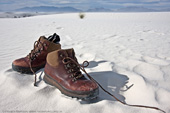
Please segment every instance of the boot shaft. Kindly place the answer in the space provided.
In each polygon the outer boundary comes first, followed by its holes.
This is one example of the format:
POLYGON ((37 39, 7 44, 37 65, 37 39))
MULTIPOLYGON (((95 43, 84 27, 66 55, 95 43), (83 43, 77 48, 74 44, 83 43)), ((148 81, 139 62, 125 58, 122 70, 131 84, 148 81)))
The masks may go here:
POLYGON ((47 63, 46 62, 46 60, 47 54, 51 52, 56 50, 61 49, 61 46, 58 42, 57 44, 52 42, 46 39, 48 38, 45 38, 47 37, 41 36, 37 42, 38 43, 34 45, 34 48, 31 52, 27 57, 24 58, 29 62, 31 61, 32 67, 35 67, 39 65, 47 63))
POLYGON ((48 40, 45 36, 41 36, 38 40, 37 42, 40 42, 34 45, 34 49, 37 49, 35 50, 40 49, 42 48, 40 47, 45 47, 45 49, 47 52, 47 53, 51 52, 55 50, 61 49, 61 47, 60 43, 55 43, 51 41, 48 40))
POLYGON ((63 58, 68 57, 69 57, 77 61, 77 58, 76 60, 74 49, 73 48, 71 49, 62 49, 55 51, 52 52, 47 55, 47 59, 46 60, 50 66, 51 64, 52 67, 56 67, 56 68, 62 64, 62 62, 63 58))

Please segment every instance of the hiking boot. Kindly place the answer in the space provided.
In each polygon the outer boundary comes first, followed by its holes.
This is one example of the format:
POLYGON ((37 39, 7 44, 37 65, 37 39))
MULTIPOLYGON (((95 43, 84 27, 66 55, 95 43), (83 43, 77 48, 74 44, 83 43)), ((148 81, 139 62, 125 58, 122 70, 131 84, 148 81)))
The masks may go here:
POLYGON ((73 49, 67 49, 65 50, 57 50, 52 52, 47 55, 47 61, 46 65, 44 69, 44 74, 45 72, 44 78, 43 78, 45 82, 56 87, 64 94, 68 96, 77 98, 82 99, 92 99, 97 97, 99 93, 99 89, 97 84, 93 81, 88 79, 81 73, 80 69, 84 69, 85 66, 80 65, 77 60, 73 49))
POLYGON ((45 36, 41 36, 38 41, 35 41, 34 45, 34 49, 32 50, 31 51, 26 57, 21 58, 14 61, 13 60, 12 66, 13 70, 17 71, 21 73, 30 74, 32 74, 39 70, 39 69, 44 68, 44 67, 46 63, 46 57, 48 53, 53 51, 56 50, 61 49, 61 45, 59 43, 60 39, 58 35, 55 32, 54 34, 50 36, 47 39, 45 36))

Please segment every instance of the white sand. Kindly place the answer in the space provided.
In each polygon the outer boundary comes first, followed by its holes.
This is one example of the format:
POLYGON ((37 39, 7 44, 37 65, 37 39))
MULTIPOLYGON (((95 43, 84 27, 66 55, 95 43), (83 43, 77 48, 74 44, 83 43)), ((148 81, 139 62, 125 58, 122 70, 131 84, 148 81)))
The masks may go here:
POLYGON ((64 14, 48 15, 17 19, 3 18, 0 19, 0 64, 1 62, 0 71, 0 112, 9 113, 9 112, 20 113, 27 113, 31 112, 35 113, 159 113, 159 111, 141 108, 135 108, 123 105, 105 93, 100 88, 100 94, 98 99, 91 102, 80 101, 74 98, 73 99, 64 95, 57 89, 44 83, 43 79, 43 69, 39 71, 38 75, 40 75, 38 79, 39 81, 38 87, 33 87, 34 76, 32 75, 20 74, 12 70, 11 65, 12 61, 16 59, 27 55, 33 47, 33 43, 42 35, 49 36, 55 32, 60 35, 61 39, 62 48, 74 48, 78 59, 80 63, 87 59, 90 63, 89 67, 85 70, 108 90, 122 101, 131 104, 136 104, 154 106, 158 107, 164 110, 168 113, 170 113, 170 31, 170 13, 164 13, 159 13, 86 13, 84 20, 79 18, 77 13, 71 14, 64 14), (134 84, 131 88, 127 88, 133 84, 134 84))

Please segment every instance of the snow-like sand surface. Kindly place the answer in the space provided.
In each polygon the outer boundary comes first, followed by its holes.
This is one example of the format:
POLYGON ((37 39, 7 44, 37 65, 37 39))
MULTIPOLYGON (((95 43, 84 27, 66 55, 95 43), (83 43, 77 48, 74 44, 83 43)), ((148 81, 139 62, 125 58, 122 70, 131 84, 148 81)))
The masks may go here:
POLYGON ((129 104, 136 104, 154 106, 158 107, 164 110, 168 113, 170 113, 170 13, 86 13, 85 18, 81 20, 76 12, 72 14, 62 14, 48 15, 17 19, 1 18, 0 21, 0 74, 0 113, 7 113, 11 112, 18 113, 65 113, 159 113, 160 111, 142 108, 136 108, 123 105, 105 93, 100 88, 100 95, 96 100, 90 101, 83 101, 68 97, 60 93, 58 89, 44 83, 42 79, 44 75, 43 73, 43 69, 38 72, 38 87, 33 87, 34 75, 19 74, 19 73, 13 71, 11 65, 12 61, 18 58, 26 56, 33 48, 33 43, 42 35, 49 36, 55 32, 60 35, 62 47, 63 49, 74 48, 79 61, 81 64, 84 60, 88 60, 91 64, 85 70, 100 83, 105 88, 121 100, 129 104))

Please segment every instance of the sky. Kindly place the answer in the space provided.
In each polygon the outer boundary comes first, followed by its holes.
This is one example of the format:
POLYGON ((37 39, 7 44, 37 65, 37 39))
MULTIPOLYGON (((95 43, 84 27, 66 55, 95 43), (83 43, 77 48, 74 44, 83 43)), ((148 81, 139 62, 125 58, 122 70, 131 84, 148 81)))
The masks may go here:
POLYGON ((85 10, 95 8, 102 8, 100 7, 111 9, 119 9, 119 8, 135 6, 140 7, 144 7, 152 9, 164 9, 169 8, 170 10, 170 0, 0 0, 0 10, 7 11, 13 10, 16 9, 25 7, 42 6, 52 6, 61 7, 70 6, 78 9, 85 10))

